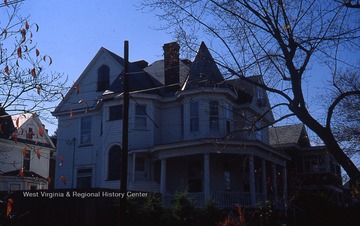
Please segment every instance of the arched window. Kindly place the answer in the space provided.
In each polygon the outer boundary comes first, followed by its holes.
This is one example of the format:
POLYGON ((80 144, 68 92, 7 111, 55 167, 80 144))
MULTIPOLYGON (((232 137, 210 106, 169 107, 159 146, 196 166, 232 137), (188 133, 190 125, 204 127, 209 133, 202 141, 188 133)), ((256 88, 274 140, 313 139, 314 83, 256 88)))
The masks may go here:
POLYGON ((115 145, 110 148, 108 156, 108 180, 120 180, 121 170, 121 161, 122 163, 121 154, 121 148, 119 145, 115 145))
POLYGON ((107 90, 109 87, 109 82, 110 84, 109 78, 109 74, 110 70, 108 66, 104 65, 102 65, 98 70, 98 84, 97 91, 99 92, 107 90))

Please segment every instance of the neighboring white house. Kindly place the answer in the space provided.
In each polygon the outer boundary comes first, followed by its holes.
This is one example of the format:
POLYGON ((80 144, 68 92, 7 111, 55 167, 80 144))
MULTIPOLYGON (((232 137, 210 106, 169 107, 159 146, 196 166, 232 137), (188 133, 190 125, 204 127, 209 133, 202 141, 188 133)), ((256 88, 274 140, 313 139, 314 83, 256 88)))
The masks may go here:
MULTIPOLYGON (((201 43, 194 61, 179 59, 179 45, 175 43, 164 44, 164 60, 157 61, 150 65, 143 61, 134 62, 129 64, 130 101, 129 118, 129 143, 128 186, 129 190, 160 192, 167 203, 176 191, 187 191, 196 201, 196 205, 202 206, 206 200, 212 198, 219 207, 228 207, 240 202, 242 206, 254 206, 259 202, 269 198, 279 200, 286 197, 286 163, 288 156, 269 145, 269 133, 266 125, 273 121, 266 92, 241 79, 225 80, 205 44, 201 43)), ((55 188, 82 188, 89 187, 118 189, 120 185, 120 173, 122 142, 123 83, 123 59, 105 48, 101 48, 53 113, 58 119, 58 138, 55 188)), ((249 77, 252 82, 261 83, 263 79, 259 76, 249 77)))
POLYGON ((50 156, 51 152, 55 151, 55 147, 48 135, 44 126, 36 114, 27 113, 25 114, 9 115, 1 108, 0 124, 1 128, 0 143, 0 190, 3 191, 26 190, 48 189, 48 185, 50 156))

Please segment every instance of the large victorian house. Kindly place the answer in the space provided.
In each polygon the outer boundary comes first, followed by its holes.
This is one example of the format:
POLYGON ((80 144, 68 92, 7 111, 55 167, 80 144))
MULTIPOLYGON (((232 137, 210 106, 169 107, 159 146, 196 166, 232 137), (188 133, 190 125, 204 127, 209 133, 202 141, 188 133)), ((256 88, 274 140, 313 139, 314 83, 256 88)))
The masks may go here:
MULTIPOLYGON (((278 201, 286 201, 287 188, 286 177, 286 162, 290 159, 286 153, 272 147, 269 143, 269 132, 266 126, 274 120, 269 107, 266 91, 240 79, 225 80, 205 44, 201 43, 194 61, 179 59, 179 45, 175 43, 164 44, 164 59, 149 65, 145 60, 129 63, 130 104, 129 117, 128 190, 161 192, 164 203, 169 202, 176 191, 187 191, 198 207, 210 199, 214 200, 218 207, 233 207, 237 202, 244 206, 254 206, 258 203, 270 199, 278 201)), ((101 48, 53 113, 58 119, 57 162, 55 188, 83 188, 87 187, 117 189, 120 187, 120 170, 122 145, 123 103, 123 79, 124 59, 104 48, 101 48)), ((248 79, 261 83, 262 79, 259 75, 248 79)))

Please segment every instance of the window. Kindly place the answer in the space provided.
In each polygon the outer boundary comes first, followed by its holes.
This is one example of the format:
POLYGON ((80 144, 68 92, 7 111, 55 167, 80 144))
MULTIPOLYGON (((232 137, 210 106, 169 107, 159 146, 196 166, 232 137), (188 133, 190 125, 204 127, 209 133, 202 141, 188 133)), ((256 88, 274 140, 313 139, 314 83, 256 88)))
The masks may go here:
POLYGON ((26 150, 26 153, 23 160, 23 169, 29 171, 30 169, 30 164, 31 152, 30 150, 26 150))
POLYGON ((190 105, 190 131, 192 132, 199 131, 199 103, 197 102, 191 102, 190 105))
POLYGON ((10 191, 19 191, 21 186, 19 185, 21 184, 10 184, 10 191))
POLYGON ((81 118, 81 123, 80 140, 80 144, 90 144, 91 142, 91 128, 92 120, 91 116, 88 116, 81 118))
POLYGON ((232 108, 230 104, 225 104, 225 109, 226 125, 226 133, 229 134, 231 133, 231 129, 232 113, 232 108))
POLYGON ((305 173, 323 172, 327 171, 326 170, 324 159, 324 156, 320 155, 308 155, 304 156, 304 169, 305 173))
POLYGON ((138 128, 143 129, 147 127, 146 105, 136 105, 135 110, 135 128, 138 128))
POLYGON ((31 141, 33 138, 34 132, 32 127, 29 127, 27 132, 26 133, 26 139, 30 139, 31 141))
POLYGON ((92 186, 92 169, 90 168, 86 168, 82 169, 78 169, 77 172, 77 188, 91 188, 92 186))
POLYGON ((120 180, 121 174, 121 148, 119 145, 115 145, 110 148, 108 158, 109 156, 108 163, 108 180, 120 180))
POLYGON ((257 90, 257 103, 258 107, 263 108, 261 107, 266 107, 266 101, 263 91, 264 93, 264 90, 259 88, 257 90))
POLYGON ((210 101, 209 104, 209 116, 210 114, 209 126, 210 130, 219 130, 219 108, 218 101, 210 101))
POLYGON ((110 84, 109 77, 109 71, 110 71, 108 66, 104 65, 102 65, 98 70, 98 78, 97 91, 100 92, 107 90, 109 87, 109 82, 110 84))
POLYGON ((135 160, 135 171, 143 171, 141 172, 145 171, 145 158, 143 157, 136 157, 135 160))
POLYGON ((256 139, 261 141, 262 139, 262 130, 260 129, 261 125, 261 123, 259 122, 257 122, 255 127, 256 131, 255 135, 256 139))
POLYGON ((115 105, 117 106, 113 106, 109 107, 109 121, 120 120, 123 118, 123 106, 121 105, 115 105))

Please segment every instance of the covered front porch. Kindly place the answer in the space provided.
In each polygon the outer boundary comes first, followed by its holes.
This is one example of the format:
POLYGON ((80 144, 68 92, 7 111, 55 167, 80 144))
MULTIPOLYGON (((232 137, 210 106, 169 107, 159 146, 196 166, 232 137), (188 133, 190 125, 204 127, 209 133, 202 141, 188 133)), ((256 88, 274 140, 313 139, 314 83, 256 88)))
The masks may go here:
POLYGON ((255 143, 247 146, 227 143, 225 148, 219 146, 215 146, 211 143, 200 143, 197 145, 191 145, 169 149, 168 146, 158 150, 150 155, 149 152, 137 153, 131 157, 147 156, 145 173, 146 177, 139 178, 138 173, 136 169, 145 167, 136 167, 137 160, 133 159, 131 168, 133 169, 130 178, 130 182, 132 189, 136 190, 156 192, 161 192, 164 205, 170 205, 176 192, 186 192, 195 207, 203 207, 207 202, 212 201, 220 208, 231 208, 237 205, 244 207, 254 207, 268 200, 271 201, 279 207, 286 207, 287 194, 286 161, 289 157, 278 152, 270 147, 255 143))
POLYGON ((206 153, 181 157, 164 159, 161 160, 161 172, 160 189, 165 205, 170 205, 176 192, 186 192, 189 198, 192 200, 195 207, 201 207, 211 200, 220 208, 229 208, 233 207, 237 204, 244 207, 254 207, 268 200, 280 205, 285 205, 286 191, 286 166, 265 159, 252 154, 248 155, 226 154, 206 153))

